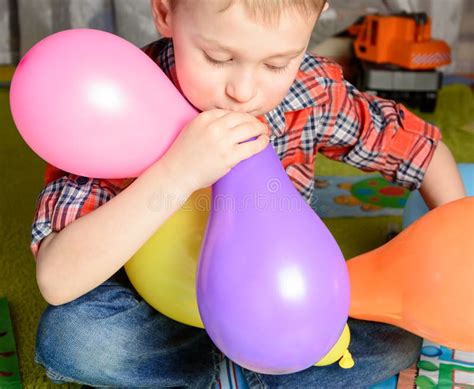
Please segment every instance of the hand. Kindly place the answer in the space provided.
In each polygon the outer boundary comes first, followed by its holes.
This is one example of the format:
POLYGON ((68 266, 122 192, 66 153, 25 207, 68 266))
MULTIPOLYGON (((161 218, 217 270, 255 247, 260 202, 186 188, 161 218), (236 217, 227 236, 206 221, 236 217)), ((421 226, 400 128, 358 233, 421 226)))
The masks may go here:
POLYGON ((268 145, 269 141, 270 130, 253 116, 248 114, 216 109, 201 113, 185 127, 163 158, 165 163, 179 179, 183 179, 186 186, 192 191, 211 185, 227 173, 237 164, 241 161, 248 158, 261 151, 268 145))

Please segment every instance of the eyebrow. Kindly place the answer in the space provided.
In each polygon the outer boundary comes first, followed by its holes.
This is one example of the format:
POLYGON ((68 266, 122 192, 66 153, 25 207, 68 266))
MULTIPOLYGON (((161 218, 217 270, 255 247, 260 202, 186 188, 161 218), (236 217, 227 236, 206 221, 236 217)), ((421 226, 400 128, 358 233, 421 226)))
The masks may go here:
MULTIPOLYGON (((305 49, 305 47, 296 50, 292 50, 285 52, 274 54, 264 59, 271 59, 281 57, 295 57, 301 54, 305 49)), ((236 51, 233 48, 223 45, 217 41, 213 39, 203 38, 205 37, 200 37, 201 39, 207 43, 215 46, 219 49, 220 49, 227 51, 232 52, 236 51)))

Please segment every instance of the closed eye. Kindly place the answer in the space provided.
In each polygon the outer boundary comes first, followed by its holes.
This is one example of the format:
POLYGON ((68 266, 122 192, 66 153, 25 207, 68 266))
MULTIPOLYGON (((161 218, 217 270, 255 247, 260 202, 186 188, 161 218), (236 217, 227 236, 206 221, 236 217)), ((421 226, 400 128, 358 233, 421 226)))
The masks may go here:
MULTIPOLYGON (((210 56, 204 51, 203 52, 205 58, 211 65, 219 67, 224 66, 233 62, 233 58, 232 58, 225 60, 218 60, 210 56)), ((265 67, 269 70, 273 72, 278 73, 283 72, 287 70, 290 64, 286 64, 282 66, 277 66, 269 64, 265 64, 265 67)))
POLYGON ((206 60, 213 65, 218 66, 222 66, 228 63, 233 61, 233 59, 231 58, 227 60, 218 60, 211 57, 205 52, 203 52, 206 60))
POLYGON ((290 64, 287 64, 283 66, 276 66, 268 64, 264 65, 271 71, 276 72, 283 72, 288 69, 289 65, 290 64))

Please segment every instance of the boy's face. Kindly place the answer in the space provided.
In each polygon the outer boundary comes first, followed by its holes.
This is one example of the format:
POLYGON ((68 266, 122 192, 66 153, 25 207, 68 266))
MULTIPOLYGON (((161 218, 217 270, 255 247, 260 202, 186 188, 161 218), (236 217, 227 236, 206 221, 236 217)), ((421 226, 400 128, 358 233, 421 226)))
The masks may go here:
POLYGON ((318 15, 305 16, 292 8, 284 10, 277 21, 270 23, 253 20, 238 2, 222 12, 222 1, 195 1, 179 4, 174 12, 168 11, 166 0, 152 0, 154 19, 158 30, 162 35, 173 39, 177 75, 181 90, 186 97, 197 109, 204 111, 217 108, 248 113, 257 116, 268 112, 281 102, 294 80, 309 41, 310 35, 318 15))

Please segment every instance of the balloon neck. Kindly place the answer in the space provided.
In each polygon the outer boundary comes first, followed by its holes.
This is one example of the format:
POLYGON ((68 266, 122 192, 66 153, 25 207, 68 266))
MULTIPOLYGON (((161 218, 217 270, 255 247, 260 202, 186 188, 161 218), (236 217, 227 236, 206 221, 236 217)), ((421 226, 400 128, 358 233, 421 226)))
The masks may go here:
MULTIPOLYGON (((398 293, 399 285, 393 285, 393 279, 384 274, 389 270, 381 268, 378 256, 383 255, 385 246, 361 255, 346 262, 349 274, 351 289, 351 296, 349 316, 353 318, 364 318, 365 320, 380 321, 396 325, 398 318, 396 312, 400 312, 398 293), (391 307, 389 311, 386 307, 391 307), (379 319, 383 317, 383 321, 379 319)), ((399 284, 403 285, 403 280, 399 280, 399 284)), ((388 269, 392 268, 387 266, 388 269)))
POLYGON ((355 363, 350 352, 346 349, 342 357, 339 362, 339 365, 341 368, 348 369, 352 368, 355 364, 355 363))

